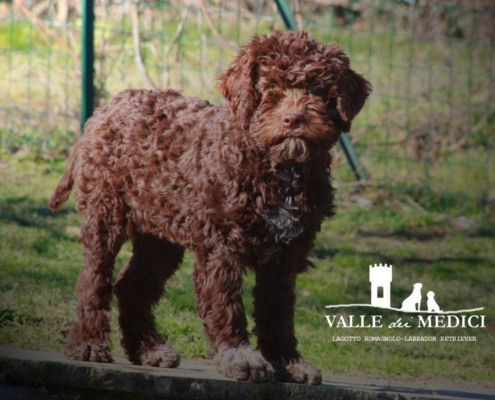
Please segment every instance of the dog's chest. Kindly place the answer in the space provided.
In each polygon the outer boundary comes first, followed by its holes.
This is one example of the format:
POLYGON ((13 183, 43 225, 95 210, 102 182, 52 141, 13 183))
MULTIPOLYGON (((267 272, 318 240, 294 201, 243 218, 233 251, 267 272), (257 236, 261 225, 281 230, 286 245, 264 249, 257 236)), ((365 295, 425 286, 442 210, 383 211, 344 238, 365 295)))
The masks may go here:
POLYGON ((298 166, 292 165, 283 165, 278 168, 278 174, 279 178, 278 187, 274 204, 265 211, 261 213, 261 215, 266 224, 266 231, 268 235, 268 239, 276 244, 285 244, 302 233, 304 229, 303 193, 305 186, 303 172, 298 166))

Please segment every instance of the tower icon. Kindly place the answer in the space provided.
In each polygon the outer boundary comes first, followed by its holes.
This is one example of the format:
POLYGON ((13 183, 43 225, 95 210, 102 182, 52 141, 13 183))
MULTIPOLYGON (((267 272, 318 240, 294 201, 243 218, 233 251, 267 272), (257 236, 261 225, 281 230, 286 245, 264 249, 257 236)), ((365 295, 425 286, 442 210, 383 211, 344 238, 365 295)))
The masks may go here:
POLYGON ((390 308, 391 304, 390 295, 390 285, 392 281, 392 265, 388 266, 387 264, 382 265, 381 263, 379 264, 374 264, 374 266, 370 265, 370 271, 371 293, 371 305, 373 306, 385 308, 390 308))

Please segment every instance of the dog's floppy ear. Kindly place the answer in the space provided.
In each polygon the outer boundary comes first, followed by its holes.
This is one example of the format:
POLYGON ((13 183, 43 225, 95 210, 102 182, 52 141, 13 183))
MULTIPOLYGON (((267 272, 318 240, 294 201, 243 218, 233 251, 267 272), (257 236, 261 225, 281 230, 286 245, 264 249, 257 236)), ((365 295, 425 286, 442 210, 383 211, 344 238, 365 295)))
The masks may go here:
MULTIPOLYGON (((343 132, 349 132, 350 130, 352 121, 362 108, 365 102, 372 90, 371 84, 362 76, 354 71, 350 68, 347 68, 339 78, 337 86, 337 91, 336 95, 337 99, 337 110, 343 122, 343 132)), ((347 61, 347 65, 349 65, 349 61, 346 57, 342 57, 347 61)))
POLYGON ((221 74, 218 79, 217 89, 224 98, 233 114, 236 115, 243 128, 248 129, 253 115, 260 102, 260 95, 256 88, 257 76, 257 60, 251 48, 253 43, 244 47, 228 69, 221 74))

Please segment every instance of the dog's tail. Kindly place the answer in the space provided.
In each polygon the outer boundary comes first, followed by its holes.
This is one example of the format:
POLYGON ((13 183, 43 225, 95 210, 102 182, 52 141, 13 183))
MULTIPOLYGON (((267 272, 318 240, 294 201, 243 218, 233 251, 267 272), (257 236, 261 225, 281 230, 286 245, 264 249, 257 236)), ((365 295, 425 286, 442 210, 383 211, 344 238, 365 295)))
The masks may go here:
POLYGON ((49 208, 53 211, 55 211, 62 207, 69 197, 71 192, 74 185, 74 179, 73 172, 75 164, 78 154, 79 143, 77 143, 70 157, 69 161, 68 166, 65 172, 53 194, 48 204, 49 208))

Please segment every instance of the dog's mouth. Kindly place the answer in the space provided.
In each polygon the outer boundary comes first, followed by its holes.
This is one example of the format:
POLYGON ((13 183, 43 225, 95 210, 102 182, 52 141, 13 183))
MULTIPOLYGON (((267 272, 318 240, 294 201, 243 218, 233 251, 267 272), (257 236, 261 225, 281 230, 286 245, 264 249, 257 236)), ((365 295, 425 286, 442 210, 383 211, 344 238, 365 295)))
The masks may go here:
POLYGON ((300 162, 306 160, 309 154, 308 144, 305 140, 298 137, 290 137, 283 139, 280 143, 273 146, 272 150, 282 161, 287 162, 300 162))

